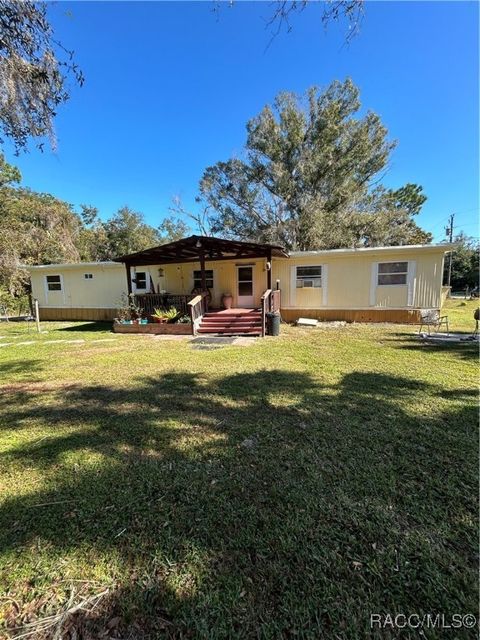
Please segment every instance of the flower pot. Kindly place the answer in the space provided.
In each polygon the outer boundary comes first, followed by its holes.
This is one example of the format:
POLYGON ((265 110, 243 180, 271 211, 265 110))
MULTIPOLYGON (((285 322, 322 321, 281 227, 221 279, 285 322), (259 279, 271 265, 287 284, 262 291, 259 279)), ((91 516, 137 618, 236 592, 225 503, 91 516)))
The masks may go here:
POLYGON ((231 309, 233 302, 233 296, 229 293, 222 295, 222 300, 221 298, 223 308, 225 309, 231 309))

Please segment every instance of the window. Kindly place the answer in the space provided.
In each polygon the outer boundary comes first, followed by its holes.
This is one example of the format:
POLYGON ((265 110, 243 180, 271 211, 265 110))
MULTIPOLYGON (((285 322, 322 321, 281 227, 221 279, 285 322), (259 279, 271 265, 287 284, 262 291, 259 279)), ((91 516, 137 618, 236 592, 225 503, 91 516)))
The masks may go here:
POLYGON ((389 263, 378 263, 378 285, 407 285, 408 262, 391 262, 389 263))
MULTIPOLYGON (((201 274, 201 270, 194 270, 193 273, 194 289, 201 289, 202 287, 201 274)), ((205 274, 206 286, 209 289, 213 289, 214 285, 213 278, 213 270, 205 270, 205 274)))
POLYGON ((91 273, 86 273, 85 272, 84 277, 86 280, 90 280, 93 279, 93 274, 91 273))
POLYGON ((48 291, 61 291, 62 289, 61 276, 59 275, 52 275, 50 276, 46 276, 46 280, 47 286, 48 291))
POLYGON ((146 289, 147 285, 147 273, 145 272, 136 272, 134 280, 135 284, 135 286, 137 290, 146 289))
POLYGON ((309 266, 307 267, 297 267, 296 272, 296 288, 320 288, 322 285, 322 266, 309 266))

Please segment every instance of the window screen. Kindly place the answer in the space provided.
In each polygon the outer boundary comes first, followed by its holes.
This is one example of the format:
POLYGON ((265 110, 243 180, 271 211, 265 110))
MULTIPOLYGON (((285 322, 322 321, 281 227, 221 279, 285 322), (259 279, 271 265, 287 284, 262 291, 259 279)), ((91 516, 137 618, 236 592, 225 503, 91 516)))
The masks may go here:
POLYGON ((146 272, 136 272, 135 277, 135 281, 136 289, 146 289, 147 283, 147 276, 146 272))
POLYGON ((322 274, 322 270, 321 266, 310 266, 306 267, 297 267, 296 272, 296 288, 302 288, 313 287, 318 288, 322 286, 321 278, 322 274))
POLYGON ((49 275, 51 276, 46 276, 47 287, 48 291, 62 291, 61 276, 59 275, 49 275))
POLYGON ((406 285, 407 281, 408 267, 408 262, 392 262, 388 263, 379 263, 378 268, 378 285, 406 285))
MULTIPOLYGON (((213 289, 214 284, 213 279, 213 270, 205 270, 205 274, 206 286, 209 289, 213 289)), ((201 289, 202 285, 201 276, 201 270, 194 270, 193 275, 194 284, 194 288, 201 289)))

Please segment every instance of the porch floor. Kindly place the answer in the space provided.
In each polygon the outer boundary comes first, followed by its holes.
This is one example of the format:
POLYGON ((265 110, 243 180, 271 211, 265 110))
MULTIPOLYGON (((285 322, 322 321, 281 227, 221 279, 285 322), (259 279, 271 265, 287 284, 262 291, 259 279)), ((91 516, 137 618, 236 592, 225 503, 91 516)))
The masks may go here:
POLYGON ((208 313, 213 313, 221 315, 235 315, 255 313, 258 313, 262 310, 259 308, 247 308, 233 307, 229 309, 209 308, 208 313))

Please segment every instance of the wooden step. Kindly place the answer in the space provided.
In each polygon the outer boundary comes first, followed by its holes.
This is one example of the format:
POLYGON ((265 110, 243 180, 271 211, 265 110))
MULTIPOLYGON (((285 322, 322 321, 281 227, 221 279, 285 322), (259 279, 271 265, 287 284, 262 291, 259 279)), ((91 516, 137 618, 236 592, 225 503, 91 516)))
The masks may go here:
POLYGON ((230 335, 244 335, 261 336, 261 329, 259 328, 232 329, 228 328, 213 328, 215 329, 208 328, 204 328, 200 327, 198 330, 198 334, 206 334, 213 335, 217 334, 230 335))
POLYGON ((248 319, 261 319, 262 317, 261 313, 255 313, 231 314, 218 314, 208 313, 204 314, 203 318, 211 320, 220 321, 227 319, 229 320, 248 319))
POLYGON ((253 320, 249 321, 244 320, 232 322, 233 321, 213 322, 205 320, 201 322, 201 326, 212 326, 210 327, 219 326, 235 327, 248 326, 261 326, 262 324, 261 322, 253 320))
POLYGON ((231 309, 232 310, 213 311, 207 312, 202 319, 198 331, 199 334, 240 336, 238 335, 257 336, 262 336, 262 314, 259 310, 231 309))

